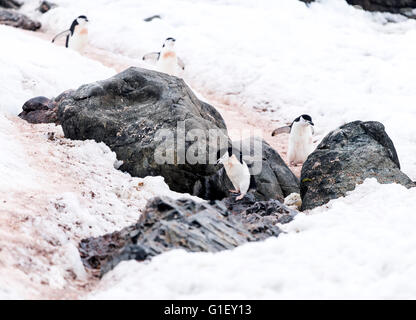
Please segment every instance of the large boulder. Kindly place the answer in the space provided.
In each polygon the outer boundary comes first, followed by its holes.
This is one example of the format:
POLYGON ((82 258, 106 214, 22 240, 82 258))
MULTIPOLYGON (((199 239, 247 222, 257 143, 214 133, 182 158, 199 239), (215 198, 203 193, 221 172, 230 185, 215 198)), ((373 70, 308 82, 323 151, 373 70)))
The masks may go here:
POLYGON ((192 193, 196 182, 207 176, 215 174, 219 168, 216 164, 217 149, 226 147, 229 143, 226 126, 220 114, 211 106, 199 100, 183 80, 158 72, 132 67, 112 78, 83 86, 67 95, 58 104, 58 118, 66 137, 80 140, 93 139, 98 142, 103 142, 109 146, 123 163, 120 169, 138 177, 162 175, 171 189, 179 192, 192 193), (192 133, 200 134, 207 139, 185 140, 185 136, 192 133), (202 155, 203 161, 189 161, 189 154, 202 155), (218 134, 219 139, 209 139, 211 131, 218 134))
POLYGON ((409 188, 415 186, 414 182, 400 170, 400 163, 393 143, 385 131, 383 124, 373 121, 368 122, 356 121, 342 126, 338 129, 328 134, 304 163, 301 174, 301 183, 300 188, 302 200, 302 210, 311 209, 324 204, 334 199, 345 196, 347 192, 355 189, 356 185, 361 183, 368 178, 376 178, 380 184, 397 183, 409 188))
POLYGON ((27 30, 35 31, 41 28, 41 23, 37 21, 31 19, 25 15, 18 12, 14 10, 4 9, 0 9, 0 24, 2 24, 18 28, 21 28, 27 30))
POLYGON ((256 241, 279 235, 282 231, 276 226, 276 222, 287 223, 298 213, 275 201, 256 203, 254 199, 246 199, 245 201, 236 203, 235 198, 228 199, 225 203, 218 201, 211 204, 204 202, 198 202, 188 199, 174 200, 165 197, 163 198, 156 198, 149 202, 143 214, 137 223, 120 231, 95 238, 90 238, 82 240, 79 247, 81 257, 85 266, 100 276, 112 269, 121 261, 133 259, 139 261, 146 260, 164 252, 174 249, 184 249, 191 252, 216 252, 234 248, 250 241, 256 241))
MULTIPOLYGON (((258 201, 264 200, 275 199, 283 202, 285 197, 293 193, 300 193, 299 186, 299 180, 288 167, 278 153, 265 141, 257 137, 241 141, 233 142, 234 152, 241 152, 244 160, 248 165, 254 180, 252 193, 258 201)), ((231 196, 229 190, 233 190, 234 188, 223 167, 216 174, 201 181, 195 187, 194 194, 206 199, 220 199, 231 196)))

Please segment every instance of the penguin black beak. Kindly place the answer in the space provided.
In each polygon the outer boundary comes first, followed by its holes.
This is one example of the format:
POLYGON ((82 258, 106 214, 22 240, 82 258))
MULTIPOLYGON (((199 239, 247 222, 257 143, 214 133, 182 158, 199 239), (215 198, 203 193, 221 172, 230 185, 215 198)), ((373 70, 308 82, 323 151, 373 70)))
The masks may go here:
POLYGON ((314 126, 314 123, 311 121, 309 121, 309 124, 313 126, 314 126))

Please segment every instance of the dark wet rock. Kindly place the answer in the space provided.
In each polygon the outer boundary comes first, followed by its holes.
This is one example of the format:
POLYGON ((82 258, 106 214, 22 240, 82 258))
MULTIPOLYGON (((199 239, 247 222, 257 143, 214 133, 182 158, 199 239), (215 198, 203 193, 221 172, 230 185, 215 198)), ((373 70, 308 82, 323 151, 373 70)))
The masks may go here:
POLYGON ((72 90, 67 90, 55 98, 50 99, 46 97, 41 96, 33 98, 25 102, 22 108, 23 111, 17 116, 31 123, 37 124, 44 123, 52 123, 59 124, 58 117, 58 104, 69 95, 74 91, 72 90))
POLYGON ((42 96, 36 97, 29 100, 22 106, 23 111, 19 115, 19 117, 31 123, 37 124, 40 123, 55 123, 57 120, 57 109, 54 101, 42 96))
POLYGON ((157 132, 162 129, 170 131, 177 142, 191 131, 198 130, 209 137, 209 130, 216 130, 223 138, 225 144, 229 143, 225 124, 220 114, 211 106, 199 100, 182 79, 154 71, 137 68, 130 68, 125 71, 107 80, 81 86, 78 90, 67 96, 58 106, 58 117, 67 138, 81 140, 93 139, 98 142, 104 142, 117 154, 117 158, 124 162, 120 169, 138 177, 153 176, 163 176, 167 184, 175 191, 192 193, 195 182, 206 176, 214 175, 218 168, 217 164, 208 164, 209 144, 204 145, 206 141, 184 141, 184 145, 169 143, 162 139, 157 139, 157 132), (190 164, 185 156, 191 146, 200 146, 203 151, 207 164, 190 164), (174 156, 173 163, 158 163, 155 159, 156 150, 171 151, 174 156))
POLYGON ((159 15, 154 15, 150 17, 144 19, 145 22, 150 22, 155 19, 161 19, 161 16, 159 15))
MULTIPOLYGON (((408 12, 416 8, 416 0, 347 0, 345 1, 351 5, 358 6, 365 10, 372 11, 377 11, 395 13, 407 15, 408 12)), ((313 0, 299 0, 306 3, 315 2, 313 0)))
POLYGON ((409 188, 416 185, 400 169, 400 163, 393 143, 385 131, 383 124, 373 121, 369 122, 355 121, 345 125, 327 135, 303 165, 301 176, 301 184, 302 210, 311 209, 324 204, 334 199, 345 196, 347 192, 355 189, 356 185, 361 183, 368 178, 375 178, 382 184, 395 183, 401 184, 409 188))
POLYGON ((31 19, 25 15, 13 10, 5 9, 0 9, 0 24, 2 24, 18 28, 21 28, 27 30, 35 31, 41 28, 41 23, 37 21, 35 21, 31 19))
POLYGON ((253 233, 254 227, 258 226, 261 231, 263 229, 265 224, 271 226, 279 223, 283 224, 292 221, 294 216, 296 215, 296 211, 290 209, 281 202, 277 200, 273 199, 266 201, 258 201, 256 195, 250 192, 242 199, 237 201, 236 200, 236 194, 222 200, 223 201, 216 204, 223 203, 225 208, 234 214, 240 215, 242 220, 247 223, 252 224, 249 229, 253 233))
POLYGON ((0 0, 0 7, 1 7, 9 9, 16 9, 20 8, 22 4, 19 2, 15 0, 0 0))
POLYGON ((47 1, 42 1, 38 9, 41 13, 45 13, 54 8, 58 6, 57 5, 51 2, 47 1))
POLYGON ((92 269, 99 275, 103 275, 117 265, 120 261, 133 259, 142 261, 172 249, 184 249, 191 252, 216 252, 231 249, 248 242, 262 240, 272 236, 277 236, 282 232, 275 224, 279 217, 285 222, 284 217, 288 218, 296 214, 296 212, 276 203, 257 205, 248 195, 245 203, 249 208, 237 207, 233 198, 229 199, 226 204, 219 201, 209 204, 205 202, 199 203, 189 199, 173 200, 169 198, 156 198, 149 202, 147 207, 138 223, 117 232, 99 237, 82 240, 79 246, 80 255, 86 268, 92 269), (236 211, 228 210, 227 207, 236 208, 236 211), (273 212, 272 207, 277 210, 273 212))
MULTIPOLYGON (((237 143, 243 150, 234 149, 235 152, 241 152, 244 160, 248 165, 254 180, 253 194, 257 200, 263 200, 276 199, 283 202, 285 197, 292 193, 300 193, 299 186, 299 180, 288 167, 280 156, 267 142, 259 138, 255 137, 250 140, 248 139, 237 143), (259 158, 254 157, 250 159, 250 155, 255 155, 255 149, 256 143, 261 146, 262 154, 259 158), (256 168, 261 168, 261 172, 257 172, 256 168)), ((229 190, 233 190, 234 188, 224 169, 222 167, 215 175, 205 178, 195 185, 194 194, 206 199, 220 199, 231 196, 229 190)))

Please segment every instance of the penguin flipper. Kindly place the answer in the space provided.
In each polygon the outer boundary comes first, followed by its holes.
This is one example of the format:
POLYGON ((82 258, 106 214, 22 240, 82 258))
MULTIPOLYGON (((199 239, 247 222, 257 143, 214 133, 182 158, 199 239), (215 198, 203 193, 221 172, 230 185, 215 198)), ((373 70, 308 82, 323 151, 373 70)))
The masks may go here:
POLYGON ((178 57, 177 56, 177 61, 180 68, 183 70, 185 69, 185 65, 183 61, 178 57))
POLYGON ((66 30, 58 34, 52 39, 52 43, 54 43, 56 39, 57 39, 63 36, 70 36, 68 35, 72 32, 70 30, 66 30))
POLYGON ((291 127, 289 126, 283 126, 285 127, 281 127, 277 129, 276 129, 272 132, 272 136, 275 136, 279 134, 286 133, 290 133, 291 127))
POLYGON ((159 61, 160 52, 150 52, 152 53, 145 54, 142 59, 144 61, 149 62, 153 62, 155 63, 158 59, 159 61))

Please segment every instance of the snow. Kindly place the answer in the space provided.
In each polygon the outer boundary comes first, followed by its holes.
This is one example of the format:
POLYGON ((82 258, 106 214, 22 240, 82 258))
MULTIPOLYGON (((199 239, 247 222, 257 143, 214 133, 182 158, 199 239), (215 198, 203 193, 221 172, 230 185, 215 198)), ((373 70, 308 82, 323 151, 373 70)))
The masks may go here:
POLYGON ((415 299, 416 287, 413 280, 416 275, 414 248, 416 244, 414 229, 416 217, 412 209, 416 195, 416 189, 409 190, 399 185, 380 185, 373 179, 369 179, 344 198, 332 201, 324 207, 313 210, 308 214, 298 214, 294 222, 282 227, 287 233, 260 243, 251 243, 232 250, 215 254, 205 253, 187 253, 181 249, 155 257, 150 263, 122 262, 116 269, 105 276, 96 291, 90 295, 90 299, 294 299, 415 299))
MULTIPOLYGON (((123 262, 97 285, 81 264, 76 248, 79 240, 117 230, 136 221, 148 199, 156 195, 184 196, 170 191, 161 177, 133 178, 115 169, 119 164, 114 154, 104 145, 89 141, 70 141, 64 138, 61 129, 52 125, 32 126, 16 118, 25 100, 40 95, 51 97, 82 84, 111 77, 116 71, 77 53, 34 37, 29 33, 0 25, 0 36, 6 44, 0 51, 0 149, 0 249, 0 298, 78 298, 93 290, 88 298, 106 299, 171 298, 177 299, 194 298, 236 299, 249 298, 416 298, 414 280, 416 266, 413 205, 416 199, 416 189, 408 190, 398 185, 380 185, 371 178, 347 196, 306 214, 299 214, 293 223, 283 226, 288 232, 275 239, 248 244, 234 250, 216 254, 190 253, 178 250, 163 254, 146 263, 123 262), (47 132, 55 132, 56 140, 48 140, 47 132)), ((90 21, 90 43, 118 62, 142 66, 142 54, 159 50, 166 37, 174 37, 179 55, 186 64, 184 79, 208 99, 250 110, 266 109, 265 116, 284 124, 304 113, 310 114, 316 126, 317 140, 343 123, 356 120, 380 120, 395 144, 404 172, 416 181, 416 111, 414 107, 416 75, 416 21, 393 15, 365 12, 348 5, 343 0, 322 0, 307 7, 301 1, 159 0, 140 2, 133 0, 109 1, 54 0, 58 7, 43 15, 33 12, 39 0, 26 0, 23 11, 40 20, 45 37, 67 29, 75 17, 85 13, 90 21), (163 18, 147 23, 143 19, 156 14, 163 18)))

